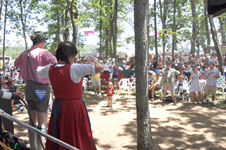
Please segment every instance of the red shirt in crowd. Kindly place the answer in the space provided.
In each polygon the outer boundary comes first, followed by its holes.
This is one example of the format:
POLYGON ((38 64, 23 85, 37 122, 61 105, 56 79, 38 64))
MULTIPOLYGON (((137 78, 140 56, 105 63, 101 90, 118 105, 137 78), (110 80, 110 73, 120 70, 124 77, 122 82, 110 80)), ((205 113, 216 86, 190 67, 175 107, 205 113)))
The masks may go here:
POLYGON ((112 86, 111 88, 107 87, 106 92, 107 92, 107 96, 113 96, 114 88, 112 86))

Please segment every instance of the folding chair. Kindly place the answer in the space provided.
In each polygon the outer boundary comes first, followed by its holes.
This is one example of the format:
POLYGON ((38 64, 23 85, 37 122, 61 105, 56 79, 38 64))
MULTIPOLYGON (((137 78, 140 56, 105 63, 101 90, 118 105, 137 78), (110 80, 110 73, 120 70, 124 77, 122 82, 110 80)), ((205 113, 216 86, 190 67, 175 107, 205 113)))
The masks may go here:
POLYGON ((219 76, 221 77, 217 79, 217 86, 215 87, 222 89, 222 101, 223 103, 223 98, 225 91, 224 93, 225 83, 225 76, 219 76))
POLYGON ((128 94, 130 90, 129 81, 129 79, 121 79, 119 82, 119 93, 118 94, 119 96, 122 90, 123 89, 127 89, 128 94))
POLYGON ((124 73, 120 73, 119 76, 119 81, 124 78, 124 73))
POLYGON ((110 76, 110 74, 103 74, 101 75, 102 79, 101 83, 102 83, 101 86, 105 86, 103 85, 102 84, 108 84, 110 76))

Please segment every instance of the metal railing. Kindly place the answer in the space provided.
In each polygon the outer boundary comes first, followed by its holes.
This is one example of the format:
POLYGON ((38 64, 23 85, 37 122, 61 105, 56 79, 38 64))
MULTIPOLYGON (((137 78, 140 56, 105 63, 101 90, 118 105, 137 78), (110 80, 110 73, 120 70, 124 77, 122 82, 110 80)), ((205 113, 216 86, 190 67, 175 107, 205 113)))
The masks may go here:
POLYGON ((70 150, 80 150, 76 148, 56 138, 52 136, 42 132, 39 130, 35 128, 34 127, 27 124, 21 121, 6 113, 1 109, 0 110, 0 116, 2 116, 9 120, 13 122, 15 122, 21 126, 28 129, 29 130, 35 133, 45 137, 53 142, 54 142, 64 147, 69 149, 70 150))

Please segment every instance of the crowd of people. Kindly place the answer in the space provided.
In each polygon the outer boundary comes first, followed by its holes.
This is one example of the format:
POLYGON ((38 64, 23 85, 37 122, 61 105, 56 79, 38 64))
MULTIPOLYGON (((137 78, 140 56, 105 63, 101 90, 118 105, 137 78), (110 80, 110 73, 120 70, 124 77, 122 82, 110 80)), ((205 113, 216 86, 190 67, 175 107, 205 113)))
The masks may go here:
MULTIPOLYGON (((163 76, 156 82, 153 78, 149 77, 149 89, 151 94, 149 94, 152 101, 154 97, 154 90, 162 85, 164 96, 163 100, 166 101, 166 97, 167 91, 171 92, 172 101, 176 102, 176 98, 174 98, 174 94, 177 93, 182 96, 182 100, 184 100, 184 96, 185 92, 189 97, 192 93, 191 98, 194 104, 195 101, 196 93, 198 93, 198 103, 201 104, 209 103, 206 98, 208 94, 212 93, 212 105, 216 105, 214 103, 216 92, 217 79, 220 78, 219 65, 218 59, 215 53, 211 54, 207 54, 193 57, 192 55, 188 56, 187 54, 183 55, 175 55, 175 61, 172 61, 171 57, 166 57, 166 67, 162 68, 163 63, 161 57, 159 61, 154 58, 150 63, 150 70, 158 70, 156 76, 158 77, 160 73, 163 76), (201 101, 201 97, 203 94, 204 89, 204 95, 202 103, 201 101), (155 82, 152 82, 152 78, 153 80, 155 82)), ((151 71, 150 74, 155 75, 151 71)), ((224 59, 225 61, 225 56, 224 59)))
MULTIPOLYGON (((124 57, 117 56, 115 59, 99 58, 95 56, 86 58, 85 56, 79 59, 76 57, 78 53, 76 46, 72 43, 67 41, 59 43, 54 57, 48 50, 44 49, 46 39, 42 32, 36 32, 30 36, 34 44, 31 48, 21 53, 14 63, 15 67, 20 68, 19 72, 20 76, 26 84, 25 87, 25 94, 22 94, 15 86, 15 82, 9 78, 7 84, 1 79, 2 88, 9 88, 12 93, 19 93, 23 95, 26 99, 31 116, 28 123, 45 133, 47 128, 48 112, 50 97, 50 84, 51 84, 55 98, 52 106, 52 110, 47 133, 73 146, 82 150, 94 150, 96 149, 91 130, 91 125, 88 114, 87 109, 82 97, 82 90, 83 78, 87 78, 88 82, 88 88, 93 87, 94 95, 101 95, 101 81, 104 74, 109 74, 109 79, 108 86, 105 90, 107 94, 107 106, 112 108, 112 101, 115 88, 119 88, 120 74, 132 81, 136 78, 135 69, 135 58, 126 56, 124 57), (34 124, 30 121, 33 120, 34 124)), ((192 93, 192 101, 195 102, 195 93, 198 92, 198 103, 208 104, 206 97, 211 91, 212 97, 212 105, 214 105, 216 90, 216 84, 217 80, 220 76, 218 69, 218 62, 215 54, 198 56, 190 56, 186 55, 176 55, 174 62, 170 56, 166 56, 166 67, 163 68, 163 60, 161 55, 157 58, 150 59, 149 62, 147 77, 148 81, 149 97, 154 100, 156 90, 162 90, 163 100, 166 101, 168 91, 170 91, 172 100, 175 102, 174 93, 177 97, 181 96, 184 101, 184 95, 192 93), (200 98, 204 87, 204 93, 203 100, 200 98)), ((59 149, 63 149, 63 147, 49 140, 45 141, 45 137, 38 138, 36 133, 29 131, 29 139, 32 150, 38 150, 42 149, 42 145, 45 145, 46 150, 59 149)))

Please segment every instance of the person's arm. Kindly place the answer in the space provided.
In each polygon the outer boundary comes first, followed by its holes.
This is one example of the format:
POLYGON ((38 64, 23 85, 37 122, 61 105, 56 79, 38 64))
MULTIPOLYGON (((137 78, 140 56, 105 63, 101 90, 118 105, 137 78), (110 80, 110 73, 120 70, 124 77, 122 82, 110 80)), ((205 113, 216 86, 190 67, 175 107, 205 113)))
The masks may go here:
POLYGON ((210 75, 216 78, 220 78, 220 75, 218 70, 215 76, 215 74, 210 75))
POLYGON ((119 70, 123 71, 123 68, 119 67, 119 70))
POLYGON ((43 53, 43 54, 45 65, 54 64, 58 63, 57 62, 57 60, 55 56, 47 50, 46 49, 43 53))
POLYGON ((38 66, 36 70, 37 77, 40 78, 44 78, 49 79, 49 69, 52 64, 50 64, 46 66, 38 66))
POLYGON ((17 67, 21 67, 22 63, 22 57, 23 51, 19 56, 19 58, 18 56, 14 62, 14 66, 17 67))
POLYGON ((200 71, 199 76, 200 80, 202 77, 202 73, 200 71))
POLYGON ((192 80, 192 79, 194 76, 195 75, 191 72, 190 78, 188 79, 192 80))
POLYGON ((94 65, 95 69, 95 73, 100 73, 103 69, 104 71, 104 69, 103 65, 99 63, 95 63, 94 65))
POLYGON ((180 73, 180 71, 175 70, 175 74, 179 75, 180 73))

